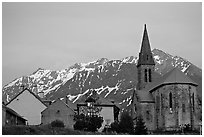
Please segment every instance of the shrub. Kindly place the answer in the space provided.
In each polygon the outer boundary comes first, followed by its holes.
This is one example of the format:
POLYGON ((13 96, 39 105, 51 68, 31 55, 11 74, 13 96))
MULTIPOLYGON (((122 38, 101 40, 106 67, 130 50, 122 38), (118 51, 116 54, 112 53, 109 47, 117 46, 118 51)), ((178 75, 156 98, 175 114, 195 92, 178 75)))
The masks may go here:
POLYGON ((119 132, 120 133, 124 133, 133 134, 134 132, 134 125, 132 117, 130 116, 128 112, 124 112, 121 114, 121 118, 119 124, 119 130, 118 128, 119 132))
POLYGON ((144 135, 148 134, 147 131, 147 129, 143 120, 141 116, 139 116, 136 121, 136 126, 134 132, 134 134, 139 135, 144 135))
POLYGON ((118 133, 119 133, 119 122, 117 121, 113 121, 115 122, 111 123, 110 128, 110 130, 114 132, 114 131, 118 133))
POLYGON ((56 120, 54 121, 52 121, 51 124, 52 127, 59 127, 64 128, 65 126, 63 122, 64 121, 56 120))
POLYGON ((101 127, 103 122, 103 118, 99 116, 96 115, 92 116, 86 116, 83 114, 79 114, 81 115, 76 115, 74 116, 74 120, 76 121, 74 125, 74 129, 77 130, 81 130, 94 132, 96 131, 101 127))

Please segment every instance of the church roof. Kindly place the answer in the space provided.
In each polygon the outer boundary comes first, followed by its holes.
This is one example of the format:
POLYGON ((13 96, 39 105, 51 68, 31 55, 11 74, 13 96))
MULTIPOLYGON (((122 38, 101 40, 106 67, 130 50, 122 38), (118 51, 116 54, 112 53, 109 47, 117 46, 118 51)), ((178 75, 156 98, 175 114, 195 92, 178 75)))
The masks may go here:
POLYGON ((151 92, 152 91, 164 85, 179 84, 187 84, 196 86, 199 85, 192 80, 190 78, 177 68, 174 68, 159 79, 156 81, 148 84, 144 90, 147 91, 151 92))
POLYGON ((150 44, 147 31, 146 27, 146 23, 145 26, 143 36, 141 48, 139 55, 138 66, 143 65, 155 65, 154 59, 153 59, 151 50, 150 45, 150 44))
POLYGON ((150 104, 150 102, 154 103, 154 100, 152 94, 150 92, 141 90, 138 90, 137 93, 139 100, 141 103, 145 102, 149 102, 150 104))

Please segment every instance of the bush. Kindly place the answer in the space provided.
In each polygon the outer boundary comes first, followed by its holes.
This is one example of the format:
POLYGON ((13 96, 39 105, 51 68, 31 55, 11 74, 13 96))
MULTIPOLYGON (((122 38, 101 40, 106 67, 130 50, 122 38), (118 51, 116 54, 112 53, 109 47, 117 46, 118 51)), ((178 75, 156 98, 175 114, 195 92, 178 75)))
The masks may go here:
POLYGON ((119 133, 124 133, 133 134, 134 132, 134 125, 132 117, 130 116, 128 112, 124 112, 121 114, 121 118, 119 124, 119 130, 118 128, 119 133))
POLYGON ((56 120, 54 121, 52 121, 51 124, 52 127, 59 127, 64 128, 65 126, 63 122, 64 121, 56 120))
POLYGON ((94 132, 98 130, 102 125, 103 121, 103 118, 99 116, 95 115, 96 116, 86 116, 83 114, 79 114, 81 115, 76 115, 74 116, 74 120, 76 121, 74 125, 74 129, 77 130, 81 130, 94 132))
POLYGON ((191 125, 189 124, 185 124, 183 128, 184 133, 185 132, 189 132, 192 131, 191 125))
POLYGON ((110 128, 111 131, 119 133, 120 129, 119 128, 119 122, 117 121, 113 121, 115 122, 111 123, 110 128))
POLYGON ((147 131, 147 129, 143 120, 141 116, 139 116, 136 121, 136 126, 134 132, 134 134, 139 135, 144 135, 148 134, 147 131))

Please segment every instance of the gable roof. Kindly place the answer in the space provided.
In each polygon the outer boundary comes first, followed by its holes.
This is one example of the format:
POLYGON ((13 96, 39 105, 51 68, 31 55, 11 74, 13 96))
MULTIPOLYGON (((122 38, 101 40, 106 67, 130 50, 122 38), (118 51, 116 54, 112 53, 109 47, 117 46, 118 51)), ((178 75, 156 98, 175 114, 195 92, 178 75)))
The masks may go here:
POLYGON ((9 104, 15 99, 19 96, 24 92, 27 90, 28 91, 36 98, 44 105, 47 107, 47 105, 41 100, 39 96, 35 95, 33 92, 26 88, 19 93, 11 100, 5 105, 7 106, 9 104))
POLYGON ((4 105, 2 105, 2 108, 5 108, 5 110, 20 118, 26 120, 24 121, 28 121, 20 115, 12 109, 4 105))
POLYGON ((67 105, 74 110, 75 109, 77 108, 75 103, 72 102, 67 98, 68 99, 64 98, 60 101, 62 101, 67 105))
POLYGON ((68 108, 69 108, 75 113, 73 108, 72 108, 59 98, 58 99, 54 101, 54 102, 41 112, 42 113, 48 109, 54 104, 57 102, 62 102, 60 103, 64 105, 68 108))
POLYGON ((160 87, 165 85, 178 84, 187 84, 197 86, 199 85, 192 80, 190 78, 177 68, 175 68, 173 69, 157 80, 157 81, 147 84, 146 88, 142 90, 152 92, 154 90, 160 87))

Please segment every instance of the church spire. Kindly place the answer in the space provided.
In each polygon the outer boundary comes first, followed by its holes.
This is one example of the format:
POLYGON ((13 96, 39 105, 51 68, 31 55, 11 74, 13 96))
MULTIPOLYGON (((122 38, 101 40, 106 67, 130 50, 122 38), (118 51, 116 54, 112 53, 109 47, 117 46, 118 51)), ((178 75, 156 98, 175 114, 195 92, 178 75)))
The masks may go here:
POLYGON ((144 26, 144 30, 142 42, 141 49, 139 55, 138 65, 136 66, 145 65, 155 65, 155 63, 152 56, 150 45, 147 31, 146 27, 146 23, 144 26))

